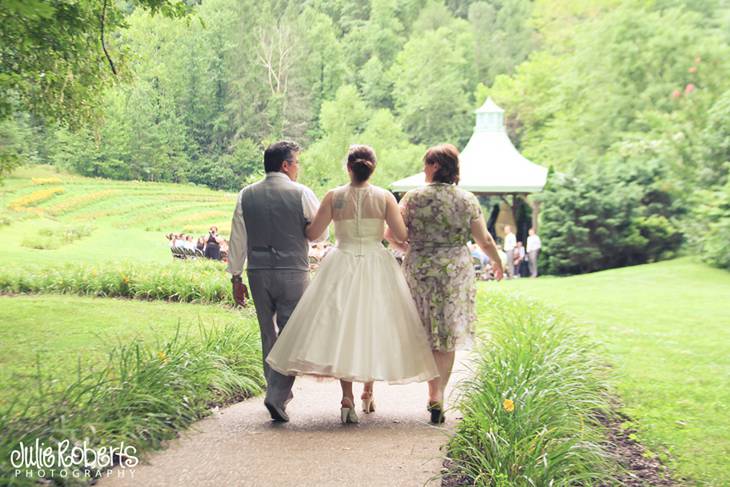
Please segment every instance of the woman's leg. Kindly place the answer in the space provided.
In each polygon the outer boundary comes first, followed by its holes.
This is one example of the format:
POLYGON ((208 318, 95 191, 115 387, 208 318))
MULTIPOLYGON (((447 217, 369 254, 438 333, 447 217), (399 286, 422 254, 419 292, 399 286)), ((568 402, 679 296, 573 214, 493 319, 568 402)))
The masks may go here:
POLYGON ((365 382, 363 390, 361 397, 362 401, 362 408, 365 413, 370 413, 375 411, 375 405, 373 399, 373 381, 365 382))
POLYGON ((354 397, 353 393, 352 382, 343 380, 340 380, 342 391, 342 406, 353 407, 354 403, 354 397))
POLYGON ((455 352, 445 352, 434 350, 433 354, 439 373, 439 377, 433 379, 428 382, 429 388, 429 401, 443 404, 445 390, 451 375, 455 359, 455 352))

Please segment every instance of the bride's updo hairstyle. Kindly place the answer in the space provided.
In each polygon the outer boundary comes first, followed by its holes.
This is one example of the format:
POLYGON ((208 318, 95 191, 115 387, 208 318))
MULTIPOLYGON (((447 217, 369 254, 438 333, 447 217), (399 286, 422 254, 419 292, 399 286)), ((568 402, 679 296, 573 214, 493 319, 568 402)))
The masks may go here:
POLYGON ((374 150, 370 147, 366 145, 351 145, 349 149, 347 160, 347 168, 352 171, 355 181, 361 183, 367 181, 372 174, 376 166, 376 158, 374 150))
POLYGON ((457 148, 450 144, 442 144, 429 148, 426 152, 423 159, 424 163, 429 165, 438 164, 440 168, 433 174, 433 181, 436 182, 451 184, 458 184, 459 180, 459 152, 457 148))

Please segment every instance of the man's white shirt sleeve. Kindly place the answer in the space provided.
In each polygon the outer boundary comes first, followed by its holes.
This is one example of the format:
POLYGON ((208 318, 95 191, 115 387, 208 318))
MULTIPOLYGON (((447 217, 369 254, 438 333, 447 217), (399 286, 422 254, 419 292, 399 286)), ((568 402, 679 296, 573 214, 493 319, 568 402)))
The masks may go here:
POLYGON ((231 224, 231 233, 229 241, 228 262, 228 272, 234 276, 241 275, 247 256, 247 234, 241 202, 242 191, 238 196, 236 206, 231 224))
MULTIPOLYGON (((304 216, 307 221, 311 223, 313 220, 319 208, 320 204, 319 200, 311 189, 305 186, 302 195, 302 204, 304 216)), ((322 234, 311 242, 321 242, 327 239, 329 235, 328 227, 322 234)))

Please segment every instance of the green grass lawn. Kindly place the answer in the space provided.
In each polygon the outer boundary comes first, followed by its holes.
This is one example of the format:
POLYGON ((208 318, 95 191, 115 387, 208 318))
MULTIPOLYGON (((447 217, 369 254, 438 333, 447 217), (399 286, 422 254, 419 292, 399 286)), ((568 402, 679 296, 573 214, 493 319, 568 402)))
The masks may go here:
POLYGON ((212 190, 200 186, 163 183, 120 181, 83 177, 62 172, 48 166, 26 166, 18 169, 8 176, 0 188, 0 239, 3 243, 3 251, 0 255, 0 264, 22 262, 45 263, 72 262, 101 263, 112 261, 156 262, 169 261, 171 257, 164 235, 170 232, 183 232, 199 236, 206 234, 210 225, 218 225, 221 235, 229 235, 230 221, 235 204, 235 194, 212 190), (47 232, 88 227, 91 231, 90 235, 52 249, 38 249, 29 247, 28 243, 41 243, 50 239, 47 232))
POLYGON ((16 392, 33 385, 37 362, 41 366, 43 373, 64 383, 76 376, 77 367, 80 359, 82 368, 87 369, 106 360, 108 352, 117 344, 127 344, 135 338, 152 345, 172 337, 180 325, 180 332, 196 335, 200 332, 199 324, 206 328, 219 327, 232 323, 242 326, 255 326, 255 319, 252 310, 238 311, 220 306, 138 301, 53 295, 12 296, 0 296, 0 404, 16 392))
MULTIPOLYGON (((497 287, 536 298, 569 314, 601 343, 607 359, 614 368, 613 381, 624 405, 624 411, 635 420, 640 439, 651 451, 664 457, 676 473, 692 482, 720 486, 730 485, 730 273, 697 263, 687 257, 671 261, 606 271, 587 275, 562 278, 519 279, 503 283, 481 285, 481 294, 497 287)), ((489 311, 482 306, 479 314, 485 321, 489 311)))

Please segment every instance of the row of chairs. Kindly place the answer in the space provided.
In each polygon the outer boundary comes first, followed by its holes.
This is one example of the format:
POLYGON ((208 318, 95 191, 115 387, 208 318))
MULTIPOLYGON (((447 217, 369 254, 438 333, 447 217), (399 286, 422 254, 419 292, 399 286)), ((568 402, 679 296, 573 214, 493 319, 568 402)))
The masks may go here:
POLYGON ((203 251, 198 249, 189 249, 181 247, 171 247, 171 252, 174 258, 182 259, 191 258, 195 258, 204 257, 203 251))

